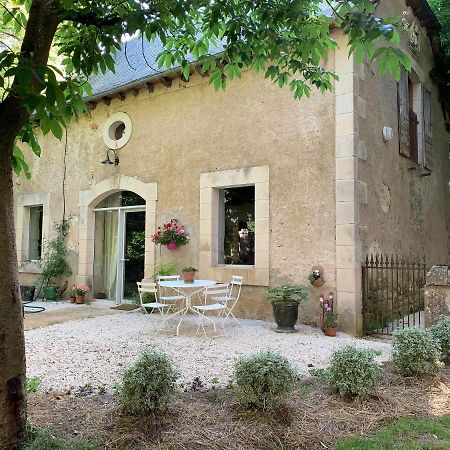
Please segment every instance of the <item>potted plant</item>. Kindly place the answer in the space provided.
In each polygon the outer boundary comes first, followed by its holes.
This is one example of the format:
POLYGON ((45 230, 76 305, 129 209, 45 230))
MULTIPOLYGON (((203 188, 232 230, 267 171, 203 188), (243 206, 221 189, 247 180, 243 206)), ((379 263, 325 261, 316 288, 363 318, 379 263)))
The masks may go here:
POLYGON ((86 285, 80 284, 76 284, 71 291, 75 293, 75 303, 78 304, 83 304, 85 300, 85 296, 89 289, 86 285))
POLYGON ((43 289, 45 300, 54 301, 58 300, 59 294, 59 288, 56 282, 57 278, 61 276, 70 276, 72 272, 70 267, 66 260, 66 251, 64 239, 69 227, 67 221, 65 221, 55 227, 58 232, 57 237, 46 242, 43 256, 39 264, 41 271, 41 286, 43 289))
POLYGON ((308 279, 313 287, 320 287, 324 285, 325 281, 323 277, 322 269, 318 266, 314 266, 312 270, 308 276, 308 279))
POLYGON ((160 227, 159 225, 157 229, 151 238, 154 243, 162 245, 166 245, 167 249, 171 250, 175 250, 179 246, 186 245, 189 241, 189 237, 188 233, 184 230, 184 225, 179 225, 177 219, 172 219, 169 223, 163 223, 160 227))
POLYGON ((189 266, 182 269, 182 276, 185 283, 193 283, 195 278, 195 275, 198 270, 194 267, 189 266))
POLYGON ((307 293, 304 286, 287 284, 277 287, 268 288, 268 299, 271 301, 273 310, 274 318, 277 325, 276 332, 287 333, 296 332, 295 327, 298 317, 298 308, 300 303, 307 299, 307 293))
POLYGON ((20 285, 20 288, 21 298, 23 302, 30 302, 34 300, 34 298, 36 286, 32 285, 20 285))
POLYGON ((337 316, 334 312, 330 311, 324 313, 323 324, 323 329, 326 336, 334 337, 336 336, 337 328, 337 316))

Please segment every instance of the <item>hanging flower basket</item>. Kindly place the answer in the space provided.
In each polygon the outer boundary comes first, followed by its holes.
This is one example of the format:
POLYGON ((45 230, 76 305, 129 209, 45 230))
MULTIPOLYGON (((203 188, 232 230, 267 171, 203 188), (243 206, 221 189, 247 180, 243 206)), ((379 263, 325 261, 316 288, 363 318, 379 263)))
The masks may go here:
POLYGON ((155 244, 166 245, 168 250, 174 250, 180 246, 185 245, 189 242, 189 236, 185 229, 183 224, 179 225, 177 219, 172 219, 169 223, 164 223, 160 226, 158 226, 157 230, 152 234, 151 239, 155 244))

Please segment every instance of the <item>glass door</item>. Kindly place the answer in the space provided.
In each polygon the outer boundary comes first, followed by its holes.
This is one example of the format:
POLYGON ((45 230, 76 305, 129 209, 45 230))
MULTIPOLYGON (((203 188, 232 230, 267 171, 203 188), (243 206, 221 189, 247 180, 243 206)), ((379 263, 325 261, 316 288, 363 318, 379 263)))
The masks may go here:
POLYGON ((142 198, 128 191, 123 191, 109 197, 101 202, 95 210, 94 274, 93 284, 94 298, 104 298, 115 301, 119 305, 125 299, 130 300, 137 294, 136 283, 144 278, 145 234, 145 203, 142 198))
POLYGON ((138 294, 136 282, 141 281, 144 277, 145 236, 145 211, 129 211, 125 213, 125 224, 124 229, 125 235, 124 239, 123 276, 123 298, 126 300, 131 300, 137 297, 138 294))

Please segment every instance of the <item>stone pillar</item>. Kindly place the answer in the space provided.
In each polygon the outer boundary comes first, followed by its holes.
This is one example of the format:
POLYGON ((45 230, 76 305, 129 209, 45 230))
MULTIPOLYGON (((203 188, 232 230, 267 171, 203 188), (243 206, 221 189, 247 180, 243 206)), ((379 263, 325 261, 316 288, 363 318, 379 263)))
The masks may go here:
POLYGON ((433 266, 427 274, 426 278, 425 293, 425 326, 428 327, 432 326, 438 319, 442 315, 450 315, 450 275, 449 266, 433 266))
POLYGON ((352 56, 348 57, 348 43, 346 34, 340 33, 337 37, 338 48, 335 53, 335 71, 339 78, 335 85, 335 155, 336 185, 336 274, 337 308, 339 328, 353 335, 361 335, 363 327, 362 320, 361 289, 361 266, 363 258, 363 241, 364 231, 360 225, 359 213, 360 205, 367 202, 367 185, 359 179, 359 173, 358 169, 360 162, 367 158, 366 146, 359 137, 359 129, 365 117, 365 102, 359 95, 359 83, 364 77, 364 65, 357 66, 352 56))

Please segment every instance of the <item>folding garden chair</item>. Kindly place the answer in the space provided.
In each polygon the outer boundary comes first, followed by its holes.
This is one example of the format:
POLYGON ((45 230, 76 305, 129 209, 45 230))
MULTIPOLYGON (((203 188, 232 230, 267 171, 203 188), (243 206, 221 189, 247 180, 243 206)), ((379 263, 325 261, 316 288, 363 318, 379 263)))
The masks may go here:
POLYGON ((232 312, 241 295, 241 291, 243 283, 243 277, 239 276, 233 275, 230 283, 228 292, 224 295, 213 295, 212 298, 215 302, 222 304, 225 308, 222 314, 227 318, 230 316, 240 325, 239 321, 237 319, 232 312))
POLYGON ((137 282, 141 308, 146 314, 150 314, 147 309, 154 309, 158 310, 161 315, 163 319, 160 327, 157 327, 153 320, 152 323, 156 331, 159 332, 161 328, 165 325, 165 316, 170 309, 171 305, 158 301, 158 292, 156 284, 151 282, 144 281, 140 282, 137 282), (144 298, 145 294, 149 295, 149 296, 154 298, 154 301, 148 301, 144 298))
POLYGON ((162 276, 157 276, 157 281, 159 292, 159 300, 163 303, 173 304, 177 302, 178 301, 183 300, 186 298, 181 295, 167 295, 167 288, 162 287, 159 283, 162 281, 177 281, 180 279, 180 275, 165 276, 160 275, 162 276))
MULTIPOLYGON (((213 319, 206 316, 206 312, 212 312, 217 311, 219 317, 223 315, 224 311, 226 313, 227 308, 224 303, 216 301, 215 303, 208 303, 208 297, 215 298, 214 296, 222 297, 228 294, 230 289, 229 284, 216 284, 216 285, 205 287, 204 292, 204 305, 195 305, 192 307, 201 317, 197 332, 200 326, 201 326, 206 337, 206 331, 203 322, 204 319, 212 323, 214 331, 216 331, 216 324, 213 319)), ((222 327, 225 332, 224 322, 222 322, 222 327)))

